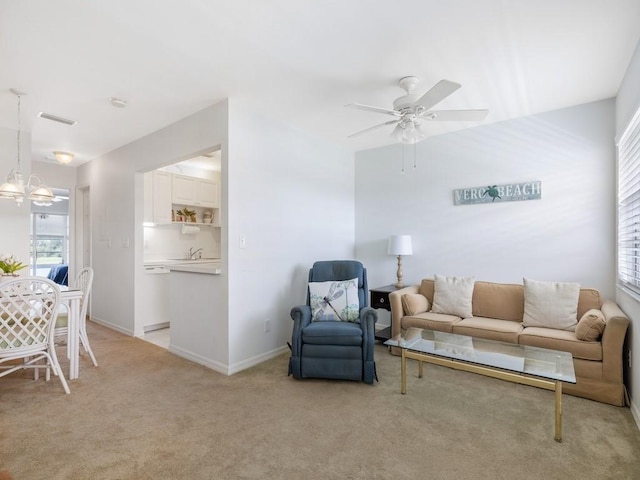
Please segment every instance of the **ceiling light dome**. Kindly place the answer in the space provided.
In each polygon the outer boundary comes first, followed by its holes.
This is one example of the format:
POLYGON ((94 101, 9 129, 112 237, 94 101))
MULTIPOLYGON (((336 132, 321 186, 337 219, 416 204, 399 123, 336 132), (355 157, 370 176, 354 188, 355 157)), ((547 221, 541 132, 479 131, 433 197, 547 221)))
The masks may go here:
POLYGON ((60 163, 64 165, 68 164, 73 160, 74 156, 74 154, 69 152, 59 151, 54 151, 53 154, 55 159, 60 163))

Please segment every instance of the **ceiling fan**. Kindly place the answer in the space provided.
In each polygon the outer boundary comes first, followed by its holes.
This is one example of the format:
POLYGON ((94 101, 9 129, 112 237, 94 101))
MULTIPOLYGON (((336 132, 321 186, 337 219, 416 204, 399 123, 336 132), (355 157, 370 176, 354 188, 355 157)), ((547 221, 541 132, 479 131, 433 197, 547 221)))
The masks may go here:
POLYGON ((426 134, 422 123, 430 121, 482 121, 486 116, 489 110, 431 110, 431 108, 460 88, 460 84, 443 79, 422 96, 412 93, 419 82, 419 78, 412 76, 400 78, 398 85, 407 92, 393 102, 393 109, 384 108, 354 103, 345 106, 395 116, 395 119, 368 128, 350 135, 349 139, 385 126, 396 125, 391 134, 399 141, 403 143, 414 144, 424 139, 426 134))

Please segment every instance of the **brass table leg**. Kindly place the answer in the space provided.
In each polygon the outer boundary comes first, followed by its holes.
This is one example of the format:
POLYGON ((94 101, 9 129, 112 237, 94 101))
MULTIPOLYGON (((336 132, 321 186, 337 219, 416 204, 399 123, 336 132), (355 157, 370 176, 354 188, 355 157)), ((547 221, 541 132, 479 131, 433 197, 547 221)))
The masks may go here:
POLYGON ((562 442, 562 382, 556 380, 555 387, 555 434, 554 439, 558 442, 562 442))
POLYGON ((401 349, 401 392, 402 394, 406 394, 406 349, 402 348, 404 349, 401 349))

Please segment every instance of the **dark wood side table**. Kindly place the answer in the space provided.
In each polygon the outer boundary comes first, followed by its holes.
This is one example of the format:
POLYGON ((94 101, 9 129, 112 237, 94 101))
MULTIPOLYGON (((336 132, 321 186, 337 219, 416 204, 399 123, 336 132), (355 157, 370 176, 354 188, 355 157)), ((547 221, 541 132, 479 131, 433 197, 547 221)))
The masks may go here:
MULTIPOLYGON (((378 309, 384 309, 391 312, 391 307, 389 299, 389 294, 397 290, 396 285, 385 285, 385 286, 373 288, 370 289, 370 307, 378 309)), ((375 338, 378 340, 385 341, 391 338, 391 326, 384 329, 376 331, 375 338)))

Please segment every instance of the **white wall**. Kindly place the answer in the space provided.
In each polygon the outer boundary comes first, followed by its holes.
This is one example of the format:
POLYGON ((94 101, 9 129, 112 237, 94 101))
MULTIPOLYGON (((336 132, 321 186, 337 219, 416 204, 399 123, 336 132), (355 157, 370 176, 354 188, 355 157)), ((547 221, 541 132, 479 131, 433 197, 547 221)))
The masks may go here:
POLYGON ((415 283, 436 273, 443 275, 474 275, 480 280, 521 283, 523 276, 540 280, 573 281, 599 289, 605 298, 614 296, 614 150, 613 145, 614 101, 607 100, 429 138, 416 145, 417 169, 413 169, 413 147, 405 147, 405 173, 401 174, 402 154, 398 145, 356 153, 356 255, 368 267, 370 287, 395 282, 396 258, 386 255, 387 236, 394 234, 412 234, 414 255, 403 260, 405 284, 415 283), (532 181, 542 181, 542 200, 459 206, 453 206, 453 189, 532 181))
MULTIPOLYGON (((128 334, 133 335, 135 316, 144 314, 140 298, 136 302, 136 283, 141 281, 143 274, 143 250, 144 242, 143 227, 144 189, 142 172, 148 171, 174 163, 218 146, 222 147, 224 158, 226 154, 227 128, 227 105, 226 100, 122 147, 78 168, 78 185, 90 185, 92 228, 92 255, 95 274, 93 293, 92 315, 98 321, 128 334)), ((227 304, 217 304, 211 314, 227 317, 227 304)))
POLYGON ((200 232, 193 234, 182 234, 180 226, 176 225, 164 226, 144 227, 144 262, 154 262, 159 260, 187 258, 190 247, 193 251, 202 248, 202 257, 207 258, 220 258, 220 237, 219 228, 204 226, 200 226, 200 232))
POLYGON ((253 112, 237 101, 228 100, 196 114, 80 167, 77 183, 90 185, 94 266, 95 272, 93 314, 99 321, 133 335, 135 315, 144 315, 136 294, 136 283, 143 274, 143 179, 140 173, 183 160, 186 156, 218 145, 222 148, 221 191, 221 244, 223 297, 226 301, 213 304, 212 315, 228 320, 218 335, 226 340, 227 352, 215 352, 215 358, 227 358, 228 373, 233 373, 281 352, 290 338, 292 325, 289 312, 294 305, 304 302, 308 269, 315 260, 354 257, 354 169, 353 154, 253 112), (271 320, 271 331, 264 332, 265 319, 271 320), (239 237, 246 237, 246 248, 240 248, 239 237), (129 248, 124 247, 128 238, 132 242, 129 248))
MULTIPOLYGON (((627 334, 628 347, 632 353, 631 358, 632 362, 628 371, 628 384, 632 401, 631 410, 638 425, 640 428, 640 329, 637 324, 640 320, 640 299, 621 288, 617 288, 616 299, 618 303, 631 320, 630 328, 627 334)), ((627 71, 616 98, 616 138, 620 137, 633 115, 640 107, 640 44, 639 42, 627 71)))
MULTIPOLYGON (((29 201, 25 201, 19 206, 12 200, 0 198, 0 218, 1 222, 0 231, 0 254, 13 254, 24 263, 29 263, 29 201)), ((17 131, 0 127, 0 184, 5 183, 8 172, 17 167, 17 131)), ((26 182, 30 172, 30 135, 22 130, 21 135, 21 168, 26 182)))
POLYGON ((223 170, 229 172, 227 181, 229 210, 228 226, 230 358, 230 371, 236 371, 282 349, 291 336, 292 324, 289 314, 292 307, 305 302, 308 271, 314 261, 354 258, 354 167, 353 154, 286 125, 271 120, 251 111, 233 98, 230 102, 229 145, 229 163, 223 170), (264 332, 264 322, 270 318, 271 332, 264 332), (246 248, 240 248, 240 237, 246 237, 246 248))

